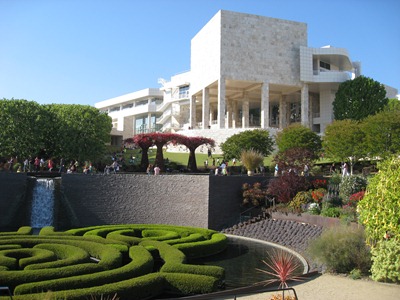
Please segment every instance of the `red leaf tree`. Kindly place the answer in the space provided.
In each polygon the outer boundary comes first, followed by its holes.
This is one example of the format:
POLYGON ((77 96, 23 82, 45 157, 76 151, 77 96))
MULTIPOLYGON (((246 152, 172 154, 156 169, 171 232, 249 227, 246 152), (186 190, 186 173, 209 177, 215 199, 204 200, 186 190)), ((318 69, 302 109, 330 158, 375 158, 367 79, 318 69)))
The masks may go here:
POLYGON ((146 135, 148 134, 138 134, 133 137, 134 138, 129 138, 124 141, 125 146, 133 144, 141 148, 142 155, 141 156, 141 160, 140 167, 142 171, 145 171, 149 163, 148 154, 148 150, 152 145, 153 147, 153 140, 146 135))
POLYGON ((163 148, 167 143, 171 143, 176 144, 177 141, 182 138, 182 135, 171 133, 164 133, 155 132, 151 133, 145 134, 146 135, 148 139, 152 140, 153 145, 157 146, 157 151, 156 155, 155 164, 156 165, 162 170, 160 171, 165 171, 165 168, 163 154, 163 148))
POLYGON ((183 136, 181 135, 177 142, 184 145, 188 148, 190 152, 188 162, 188 168, 193 172, 194 172, 198 171, 197 166, 195 154, 195 151, 200 145, 207 144, 212 147, 215 146, 215 142, 213 139, 202 137, 189 137, 183 136))

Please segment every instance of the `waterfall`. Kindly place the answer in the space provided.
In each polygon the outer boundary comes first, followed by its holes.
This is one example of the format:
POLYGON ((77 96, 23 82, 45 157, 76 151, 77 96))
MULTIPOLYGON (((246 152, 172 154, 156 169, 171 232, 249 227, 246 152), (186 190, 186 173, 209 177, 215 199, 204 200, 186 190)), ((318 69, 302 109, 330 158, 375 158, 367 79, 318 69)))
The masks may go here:
POLYGON ((36 183, 33 190, 32 200, 31 219, 31 228, 41 228, 47 226, 53 226, 54 220, 54 202, 55 197, 54 194, 55 188, 54 179, 50 178, 37 178, 36 183))

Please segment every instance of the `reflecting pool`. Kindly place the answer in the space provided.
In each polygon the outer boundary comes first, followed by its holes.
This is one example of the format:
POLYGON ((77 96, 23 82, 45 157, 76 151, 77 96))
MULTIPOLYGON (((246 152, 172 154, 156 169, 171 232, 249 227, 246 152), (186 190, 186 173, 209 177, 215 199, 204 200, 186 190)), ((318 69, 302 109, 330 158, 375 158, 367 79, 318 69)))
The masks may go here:
MULTIPOLYGON (((228 235, 228 248, 223 252, 210 258, 192 261, 194 262, 191 263, 221 266, 225 269, 225 288, 229 289, 248 286, 260 282, 273 278, 256 269, 267 269, 267 267, 262 261, 266 259, 267 253, 281 246, 274 244, 256 240, 228 235)), ((307 271, 307 264, 303 258, 294 252, 295 256, 304 267, 299 273, 299 275, 307 271)), ((284 249, 290 250, 286 248, 282 247, 284 249)))

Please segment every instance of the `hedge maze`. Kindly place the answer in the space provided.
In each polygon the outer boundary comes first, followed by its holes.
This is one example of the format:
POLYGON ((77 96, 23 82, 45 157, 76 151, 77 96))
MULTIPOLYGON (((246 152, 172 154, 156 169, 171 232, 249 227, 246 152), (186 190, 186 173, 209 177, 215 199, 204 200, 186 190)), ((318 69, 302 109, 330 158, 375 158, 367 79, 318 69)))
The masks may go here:
MULTIPOLYGON (((16 232, 0 232, 0 286, 7 286, 13 294, 13 299, 110 299, 115 296, 121 299, 147 299, 168 293, 175 295, 188 295, 214 292, 224 279, 224 271, 221 267, 188 264, 188 259, 209 256, 225 250, 227 243, 227 236, 212 230, 190 227, 163 225, 149 225, 133 224, 131 225, 120 225, 98 226, 74 229, 63 232, 57 232, 51 227, 44 227, 38 235, 32 235, 32 227, 22 227, 16 232)), ((1 300, 10 298, 0 296, 1 300)))

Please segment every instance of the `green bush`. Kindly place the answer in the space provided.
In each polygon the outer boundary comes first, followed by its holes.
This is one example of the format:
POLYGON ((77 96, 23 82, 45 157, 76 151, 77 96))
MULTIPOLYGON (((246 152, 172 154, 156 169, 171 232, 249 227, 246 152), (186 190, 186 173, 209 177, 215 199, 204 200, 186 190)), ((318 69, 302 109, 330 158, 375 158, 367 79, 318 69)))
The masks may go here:
POLYGON ((367 185, 367 179, 361 176, 353 175, 351 176, 343 176, 339 186, 339 196, 341 197, 343 204, 347 204, 351 195, 352 195, 366 189, 367 185))
POLYGON ((400 283, 400 243, 398 239, 382 240, 371 250, 373 263, 371 269, 372 279, 378 281, 400 283))
POLYGON ((363 228, 354 228, 350 226, 339 226, 330 228, 323 232, 321 236, 310 243, 308 250, 309 254, 317 261, 325 265, 327 270, 342 273, 347 273, 355 268, 360 269, 363 273, 367 273, 371 264, 370 252, 368 247, 365 242, 365 236, 363 228))
POLYGON ((341 208, 337 207, 329 207, 327 208, 323 208, 321 211, 320 215, 327 217, 339 218, 338 217, 340 216, 341 212, 341 208))
POLYGON ((395 157, 378 164, 379 172, 371 179, 363 199, 359 201, 358 205, 359 217, 360 223, 364 225, 366 230, 368 241, 372 245, 383 239, 384 236, 387 231, 393 236, 400 237, 400 218, 400 158, 395 157))
POLYGON ((357 215, 356 208, 349 206, 343 206, 341 209, 340 215, 340 219, 346 224, 348 224, 352 222, 357 222, 357 215))

